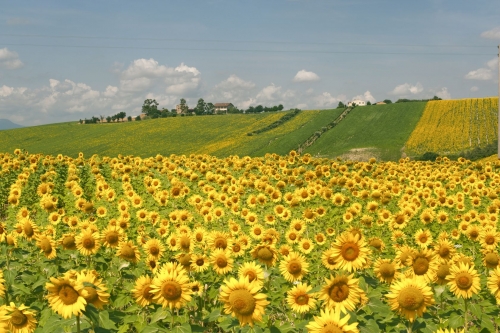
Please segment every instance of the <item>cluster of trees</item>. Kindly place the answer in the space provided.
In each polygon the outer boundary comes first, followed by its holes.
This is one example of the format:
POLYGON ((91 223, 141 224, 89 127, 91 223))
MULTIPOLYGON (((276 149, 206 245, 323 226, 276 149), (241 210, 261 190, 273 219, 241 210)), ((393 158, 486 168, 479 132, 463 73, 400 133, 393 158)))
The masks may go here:
POLYGON ((431 99, 398 99, 395 103, 413 102, 425 102, 435 100, 441 100, 443 99, 436 96, 435 96, 431 99))
POLYGON ((124 120, 126 117, 128 121, 132 121, 132 117, 130 116, 127 118, 126 114, 127 113, 122 111, 112 116, 104 117, 102 114, 99 118, 94 116, 90 119, 86 119, 86 117, 84 120, 80 119, 80 124, 88 124, 103 123, 105 118, 108 123, 117 120, 125 121, 124 120))
POLYGON ((248 109, 244 110, 244 113, 254 113, 269 112, 273 112, 282 111, 284 108, 282 104, 278 104, 280 105, 270 107, 259 105, 255 107, 251 106, 248 109))

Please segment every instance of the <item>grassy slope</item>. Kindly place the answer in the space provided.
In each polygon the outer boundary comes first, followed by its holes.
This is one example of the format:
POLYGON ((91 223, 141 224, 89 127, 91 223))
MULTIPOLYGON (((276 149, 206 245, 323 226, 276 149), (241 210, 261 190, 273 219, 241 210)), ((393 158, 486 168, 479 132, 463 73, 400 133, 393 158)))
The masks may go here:
POLYGON ((268 152, 286 154, 322 126, 338 116, 339 110, 325 110, 321 111, 304 111, 288 122, 270 131, 252 136, 247 136, 246 133, 266 126, 282 117, 283 113, 270 113, 251 115, 233 115, 202 117, 184 117, 168 118, 128 123, 112 124, 80 125, 76 123, 62 123, 19 129, 0 131, 0 151, 12 152, 16 148, 22 148, 34 153, 56 154, 60 153, 74 157, 81 151, 87 156, 95 153, 108 156, 125 155, 148 156, 178 154, 205 153, 220 156, 227 156, 231 154, 261 156, 268 152))
POLYGON ((375 105, 355 108, 339 125, 324 134, 310 147, 305 151, 312 154, 329 157, 333 157, 341 155, 348 152, 352 149, 361 148, 374 148, 375 156, 383 160, 398 160, 401 156, 401 150, 422 115, 426 102, 413 102, 411 103, 401 103, 385 105, 375 105))

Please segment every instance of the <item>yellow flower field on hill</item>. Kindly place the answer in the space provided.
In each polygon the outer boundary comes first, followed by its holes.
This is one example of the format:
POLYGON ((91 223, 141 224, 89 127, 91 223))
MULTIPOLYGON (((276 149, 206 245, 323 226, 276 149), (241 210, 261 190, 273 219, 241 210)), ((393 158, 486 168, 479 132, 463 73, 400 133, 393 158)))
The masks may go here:
POLYGON ((474 98, 472 99, 429 101, 426 106, 423 115, 405 145, 407 151, 411 153, 420 154, 427 152, 433 152, 445 154, 450 154, 457 153, 471 149, 475 147, 483 147, 494 142, 498 137, 498 98, 474 98))

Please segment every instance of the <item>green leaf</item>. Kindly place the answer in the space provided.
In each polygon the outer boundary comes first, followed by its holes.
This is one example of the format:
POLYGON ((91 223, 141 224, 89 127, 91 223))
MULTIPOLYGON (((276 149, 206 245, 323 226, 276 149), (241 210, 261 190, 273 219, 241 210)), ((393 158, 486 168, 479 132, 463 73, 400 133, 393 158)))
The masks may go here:
POLYGON ((176 333, 192 333, 191 325, 189 323, 185 323, 179 326, 174 327, 171 331, 171 332, 176 333))
POLYGON ((378 325, 376 321, 373 319, 371 319, 367 321, 366 324, 359 328, 361 333, 382 332, 378 325))
POLYGON ((483 316, 481 322, 481 328, 486 329, 487 329, 488 332, 494 332, 495 330, 495 328, 490 317, 486 316, 483 316))
POLYGON ((456 314, 452 314, 454 315, 451 315, 448 322, 449 322, 449 326, 454 329, 460 327, 464 326, 464 320, 463 316, 456 314))
POLYGON ((17 291, 27 295, 29 295, 31 294, 31 290, 24 286, 25 285, 19 284, 13 284, 12 287, 16 293, 16 291, 17 291))
POLYGON ((208 321, 210 322, 214 322, 218 320, 218 319, 221 315, 221 309, 217 308, 218 309, 214 309, 208 316, 208 321))
POLYGON ((99 327, 99 312, 97 308, 96 308, 92 305, 88 304, 85 309, 84 314, 92 323, 94 327, 99 327))
POLYGON ((469 307, 472 313, 480 320, 483 315, 483 309, 477 304, 473 304, 472 302, 469 307))
POLYGON ((164 319, 168 316, 169 312, 162 308, 160 308, 151 316, 151 320, 150 323, 152 324, 164 319))
POLYGON ((99 323, 101 328, 107 329, 111 329, 116 330, 116 327, 114 322, 109 318, 109 314, 108 311, 104 310, 99 312, 99 323))

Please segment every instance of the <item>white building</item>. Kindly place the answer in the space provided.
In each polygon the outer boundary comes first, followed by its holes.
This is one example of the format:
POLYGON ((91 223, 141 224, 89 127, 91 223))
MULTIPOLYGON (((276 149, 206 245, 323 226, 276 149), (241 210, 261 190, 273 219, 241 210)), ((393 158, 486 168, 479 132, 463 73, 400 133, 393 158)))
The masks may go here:
POLYGON ((354 100, 348 103, 348 107, 354 106, 352 105, 355 104, 357 106, 366 106, 366 102, 362 100, 354 100))

